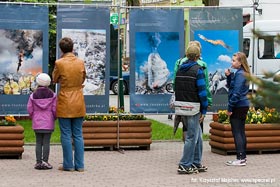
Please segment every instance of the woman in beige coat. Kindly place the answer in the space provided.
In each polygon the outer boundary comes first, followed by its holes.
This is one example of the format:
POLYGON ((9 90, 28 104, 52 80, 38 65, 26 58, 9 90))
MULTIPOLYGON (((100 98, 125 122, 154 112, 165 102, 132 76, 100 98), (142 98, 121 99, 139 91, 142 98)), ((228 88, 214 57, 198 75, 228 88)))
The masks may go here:
POLYGON ((69 38, 65 37, 60 40, 59 45, 62 54, 61 58, 56 61, 53 73, 53 81, 60 84, 60 88, 57 101, 57 116, 59 123, 61 134, 61 141, 63 152, 63 165, 58 169, 65 171, 84 171, 84 144, 82 132, 82 127, 83 119, 86 113, 85 103, 84 99, 83 90, 83 83, 85 79, 86 71, 85 73, 84 61, 76 57, 73 53, 73 41, 69 38), (73 161, 72 142, 72 138, 74 145, 74 159, 73 161))

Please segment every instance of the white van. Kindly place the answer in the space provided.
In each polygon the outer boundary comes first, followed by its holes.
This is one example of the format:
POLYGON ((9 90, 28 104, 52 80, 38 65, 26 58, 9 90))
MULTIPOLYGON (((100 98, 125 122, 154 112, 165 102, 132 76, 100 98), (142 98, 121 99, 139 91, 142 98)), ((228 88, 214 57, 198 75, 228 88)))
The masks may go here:
POLYGON ((252 33, 253 27, 253 22, 249 23, 243 27, 243 50, 247 57, 248 62, 251 68, 251 72, 255 74, 255 75, 259 77, 263 77, 264 71, 273 72, 277 73, 280 69, 280 20, 260 20, 255 22, 255 29, 259 35, 254 36, 253 31, 252 33), (253 50, 253 39, 255 43, 254 53, 253 50), (254 63, 253 60, 253 54, 254 56, 254 63))

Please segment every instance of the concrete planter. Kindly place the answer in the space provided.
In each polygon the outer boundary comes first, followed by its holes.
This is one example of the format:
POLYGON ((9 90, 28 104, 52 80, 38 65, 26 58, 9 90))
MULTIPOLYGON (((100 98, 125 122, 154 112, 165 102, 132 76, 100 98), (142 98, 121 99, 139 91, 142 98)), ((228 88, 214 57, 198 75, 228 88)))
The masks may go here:
MULTIPOLYGON (((245 132, 247 137, 247 151, 257 151, 260 153, 263 151, 275 151, 280 150, 280 124, 246 124, 245 128, 245 132)), ((225 155, 231 152, 235 152, 235 148, 234 141, 231 130, 231 126, 227 124, 223 124, 216 122, 211 122, 210 125, 210 141, 209 143, 211 147, 212 152, 225 155)))
POLYGON ((19 125, 14 125, 16 126, 0 126, 0 156, 15 156, 19 158, 20 159, 22 158, 22 154, 24 151, 23 144, 24 146, 24 129, 23 127, 19 125))
POLYGON ((104 147, 110 147, 111 150, 118 145, 123 147, 124 146, 136 146, 140 148, 144 148, 148 150, 150 149, 150 145, 152 142, 151 136, 152 136, 151 122, 148 120, 129 120, 125 121, 119 120, 119 137, 118 134, 117 121, 83 121, 83 134, 85 147, 95 147, 99 146, 104 147))

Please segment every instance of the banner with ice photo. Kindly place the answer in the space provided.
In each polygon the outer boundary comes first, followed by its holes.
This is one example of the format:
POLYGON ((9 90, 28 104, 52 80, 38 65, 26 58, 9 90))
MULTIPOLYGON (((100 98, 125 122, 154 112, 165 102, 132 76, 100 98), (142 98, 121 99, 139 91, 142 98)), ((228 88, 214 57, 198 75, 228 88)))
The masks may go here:
POLYGON ((242 9, 236 8, 209 8, 205 9, 190 9, 190 29, 191 31, 190 36, 191 40, 196 40, 200 42, 202 47, 201 53, 201 57, 204 62, 206 62, 208 67, 209 83, 210 92, 211 92, 213 100, 213 104, 209 111, 213 111, 214 112, 220 109, 226 109, 227 105, 228 89, 226 85, 226 78, 224 74, 224 70, 231 67, 231 59, 233 54, 239 51, 242 51, 242 43, 243 33, 242 29, 243 25, 242 9))
POLYGON ((132 9, 130 12, 129 26, 130 34, 130 88, 130 111, 133 113, 168 113, 172 112, 169 106, 169 102, 173 91, 172 86, 172 82, 174 74, 174 65, 177 59, 184 56, 184 13, 182 9, 132 9))
MULTIPOLYGON (((86 79, 84 83, 84 93, 86 105, 86 113, 107 113, 109 108, 109 94, 110 54, 110 12, 109 8, 84 7, 76 6, 71 7, 67 6, 68 7, 59 6, 57 12, 57 43, 63 37, 71 37, 74 43, 74 54, 85 61, 86 75, 86 79)), ((60 57, 60 52, 58 49, 57 53, 60 57)))
POLYGON ((34 90, 36 88, 35 79, 36 75, 41 72, 48 72, 48 59, 49 55, 48 29, 49 25, 48 10, 48 6, 20 5, 1 4, 0 7, 0 65, 0 114, 4 115, 8 114, 19 115, 27 114, 26 106, 29 96, 34 90))

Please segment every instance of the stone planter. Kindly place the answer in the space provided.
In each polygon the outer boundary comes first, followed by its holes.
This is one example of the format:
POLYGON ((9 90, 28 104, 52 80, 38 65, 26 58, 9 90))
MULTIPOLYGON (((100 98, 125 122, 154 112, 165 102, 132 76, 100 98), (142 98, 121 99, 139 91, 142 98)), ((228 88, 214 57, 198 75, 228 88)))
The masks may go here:
POLYGON ((117 121, 83 121, 83 134, 85 147, 97 147, 99 146, 104 147, 108 147, 112 150, 114 148, 119 144, 119 146, 135 147, 143 148, 149 151, 152 141, 151 137, 152 135, 151 122, 148 120, 124 120, 126 121, 119 120, 119 137, 118 134, 117 121))
MULTIPOLYGON (((260 154, 263 151, 276 151, 280 150, 280 124, 246 124, 245 128, 245 132, 247 137, 247 151, 258 151, 260 154)), ((212 122, 210 125, 210 141, 209 143, 211 147, 212 152, 225 155, 232 152, 235 152, 235 146, 234 141, 231 130, 231 126, 223 124, 216 122, 212 122)))
POLYGON ((23 144, 24 146, 24 129, 23 127, 19 125, 14 125, 16 126, 0 126, 0 156, 11 156, 16 157, 20 159, 22 158, 22 154, 24 151, 23 144))

